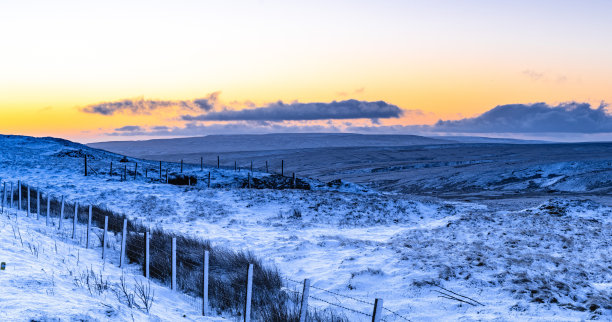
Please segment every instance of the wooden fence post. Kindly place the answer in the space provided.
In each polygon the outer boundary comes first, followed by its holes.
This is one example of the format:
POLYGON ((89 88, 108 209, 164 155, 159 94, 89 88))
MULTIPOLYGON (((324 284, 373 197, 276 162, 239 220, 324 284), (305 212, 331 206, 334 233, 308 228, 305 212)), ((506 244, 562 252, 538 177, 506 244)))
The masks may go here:
POLYGON ((22 196, 21 181, 18 181, 18 210, 21 211, 22 209, 22 196))
POLYGON ((145 168, 145 178, 148 179, 148 168, 145 168))
POLYGON ((124 167, 124 174, 123 178, 125 178, 122 180, 127 181, 127 164, 125 164, 124 167))
POLYGON ((75 239, 76 233, 76 229, 78 217, 78 204, 79 203, 75 202, 74 207, 75 208, 73 221, 72 234, 72 239, 75 239))
POLYGON ((211 172, 208 172, 208 188, 210 188, 211 182, 211 172))
POLYGON ((171 289, 175 292, 177 288, 176 281, 176 268, 177 270, 176 261, 176 237, 172 237, 171 257, 171 289))
POLYGON ((6 182, 4 182, 3 185, 2 203, 2 213, 4 213, 4 209, 6 200, 6 182))
POLYGON ((89 247, 90 233, 92 218, 92 205, 89 205, 88 218, 87 226, 86 239, 86 248, 88 249, 89 247))
POLYGON ((162 161, 159 161, 159 179, 161 182, 162 178, 162 161))
POLYGON ((235 161, 234 167, 234 171, 237 171, 237 161, 235 161))
POLYGON ((13 186, 13 182, 11 182, 10 187, 10 208, 13 208, 14 206, 14 195, 13 186))
POLYGON ((102 243, 102 259, 105 259, 106 246, 108 241, 107 230, 108 232, 108 216, 105 216, 104 223, 104 229, 102 243))
POLYGON ((88 176, 87 167, 87 157, 85 154, 84 159, 84 176, 88 176))
POLYGON ((300 311, 299 322, 306 322, 307 317, 308 313, 308 303, 309 293, 310 283, 310 279, 306 279, 304 280, 300 311))
POLYGON ((37 206, 36 215, 36 219, 39 220, 40 212, 40 189, 38 186, 37 191, 37 206))
POLYGON ((208 300, 209 286, 209 251, 205 251, 204 253, 203 282, 203 292, 202 315, 207 317, 208 313, 209 299, 208 300))
POLYGON ((284 176, 284 160, 281 160, 281 176, 284 176))
POLYGON ((217 156, 217 167, 219 170, 220 166, 220 158, 221 157, 217 156))
POLYGON ((183 173, 183 161, 181 158, 180 165, 180 173, 183 173))
POLYGON ((47 195, 47 206, 46 217, 45 222, 46 226, 50 226, 49 225, 50 210, 51 206, 51 197, 48 193, 47 195))
POLYGON ((128 222, 127 218, 124 218, 123 224, 122 237, 121 249, 120 258, 120 263, 118 267, 123 268, 125 264, 126 247, 127 235, 127 222, 128 222))
POLYGON ((166 169, 165 172, 165 179, 166 183, 170 182, 168 180, 168 169, 166 169))
POLYGON ((383 308, 383 300, 378 298, 375 299, 373 314, 372 315, 372 322, 378 322, 381 320, 383 308))
POLYGON ((250 164, 250 172, 253 172, 253 161, 251 161, 250 164))
POLYGON ((27 214, 28 218, 31 212, 31 204, 30 191, 30 187, 28 184, 27 189, 27 214))
POLYGON ((64 209, 65 206, 64 201, 64 196, 62 196, 61 201, 61 208, 60 212, 59 221, 58 230, 62 230, 63 223, 64 209))
POLYGON ((253 268, 253 264, 249 264, 247 274, 247 279, 245 303, 244 318, 244 322, 250 322, 251 313, 252 291, 253 268))
POLYGON ((146 228, 145 233, 145 276, 148 280, 150 277, 150 230, 146 228))
POLYGON ((292 176, 292 188, 294 188, 295 190, 296 186, 296 182, 295 173, 293 173, 292 176))
POLYGON ((138 163, 136 161, 135 165, 134 176, 134 180, 136 180, 137 176, 138 167, 138 163))
POLYGON ((110 165, 110 170, 109 175, 112 176, 113 172, 113 164, 111 160, 110 165))
POLYGON ((248 185, 247 185, 250 190, 251 187, 251 180, 250 173, 248 173, 247 178, 248 185))

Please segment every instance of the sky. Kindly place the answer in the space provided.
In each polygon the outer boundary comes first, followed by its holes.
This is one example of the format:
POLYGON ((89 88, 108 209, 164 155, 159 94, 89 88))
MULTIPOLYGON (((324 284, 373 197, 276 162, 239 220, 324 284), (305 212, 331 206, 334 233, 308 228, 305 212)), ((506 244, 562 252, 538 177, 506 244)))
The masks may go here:
POLYGON ((81 142, 200 135, 220 133, 325 132, 465 134, 525 138, 542 137, 564 140, 612 140, 612 117, 606 103, 612 101, 611 1, 238 1, 0 1, 0 133, 62 137, 81 142))

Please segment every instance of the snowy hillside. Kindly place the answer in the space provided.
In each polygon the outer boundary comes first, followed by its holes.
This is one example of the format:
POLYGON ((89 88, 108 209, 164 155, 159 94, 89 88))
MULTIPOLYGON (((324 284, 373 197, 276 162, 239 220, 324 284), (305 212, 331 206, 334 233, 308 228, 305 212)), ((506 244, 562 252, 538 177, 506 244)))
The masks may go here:
MULTIPOLYGON (((398 315, 387 312, 386 321, 417 320, 557 320, 612 319, 612 241, 609 237, 612 230, 612 203, 608 196, 551 199, 544 197, 511 200, 506 203, 494 201, 470 202, 446 200, 396 193, 385 193, 344 182, 333 186, 321 181, 301 178, 312 189, 248 189, 248 180, 268 178, 269 174, 257 171, 207 168, 201 170, 199 165, 184 165, 183 175, 191 175, 193 186, 165 184, 165 169, 171 178, 180 178, 180 164, 163 163, 160 181, 159 163, 128 158, 128 163, 121 163, 122 156, 57 139, 0 136, 0 179, 4 182, 22 181, 81 204, 95 204, 126 215, 131 219, 178 233, 208 239, 214 244, 240 250, 248 250, 277 267, 284 276, 297 282, 310 277, 314 287, 312 295, 325 301, 312 300, 311 306, 322 308, 332 307, 356 322, 366 318, 339 306, 371 313, 370 303, 376 298, 384 298, 384 306, 398 315), (482 304, 473 305, 440 296, 444 288, 473 299, 482 304), (324 290, 358 299, 362 302, 331 295, 324 290), (88 159, 89 175, 84 177, 84 155, 88 159), (211 189, 207 186, 209 171, 211 175, 211 189), (128 177, 122 180, 120 174, 125 171, 128 177), (115 167, 110 174, 110 161, 115 167), (138 173, 133 173, 138 162, 138 173)), ((31 279, 40 278, 33 272, 43 269, 48 272, 61 257, 39 260, 25 248, 15 250, 10 223, 3 218, 2 254, 10 254, 10 260, 28 263, 32 268, 20 272, 31 279)), ((34 312, 36 305, 18 299, 28 296, 29 287, 24 284, 14 284, 10 295, 0 294, 0 303, 10 303, 12 317, 22 314, 38 317, 42 314, 67 319, 68 315, 54 315, 53 306, 34 312)), ((74 313, 104 319, 103 304, 87 305, 87 299, 75 305, 74 313)), ((71 279, 58 270, 56 282, 64 286, 55 292, 66 290, 71 279)), ((51 256, 51 239, 40 237, 45 256, 51 256)), ((117 319, 128 319, 131 310, 117 309, 117 319)), ((549 168, 539 168, 540 178, 548 178, 549 168)), ((528 169, 507 176, 529 176, 528 169)), ((162 319, 174 317, 153 311, 162 319)), ((570 172, 562 182, 573 182, 570 172)), ((580 165, 591 174, 588 162, 580 165)), ((4 281, 15 281, 0 273, 4 281)), ((82 256, 96 256, 85 250, 82 256)), ((29 231, 37 231, 33 223, 29 231)), ((562 169, 573 166, 560 164, 562 169)))
POLYGON ((191 163, 199 164, 202 157, 205 164, 216 164, 219 155, 222 165, 233 166, 234 162, 243 167, 253 164, 260 171, 268 162, 270 171, 279 172, 283 159, 286 172, 327 182, 340 179, 380 190, 415 194, 451 197, 469 194, 479 196, 551 194, 612 193, 612 143, 539 144, 475 143, 452 144, 452 141, 441 142, 411 139, 400 136, 371 136, 346 135, 341 143, 328 136, 314 134, 301 140, 302 136, 295 136, 295 145, 286 144, 293 136, 284 138, 261 136, 236 136, 174 139, 143 141, 98 143, 93 146, 137 157, 147 156, 154 159, 176 162, 180 160, 191 163), (269 149, 272 144, 278 149, 269 149))

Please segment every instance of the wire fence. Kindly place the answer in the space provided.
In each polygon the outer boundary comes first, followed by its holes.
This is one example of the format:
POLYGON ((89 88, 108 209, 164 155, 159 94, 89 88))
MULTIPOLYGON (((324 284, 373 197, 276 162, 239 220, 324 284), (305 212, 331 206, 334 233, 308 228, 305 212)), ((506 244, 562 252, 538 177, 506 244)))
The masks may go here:
MULTIPOLYGON (((286 317, 287 312, 300 312, 304 307, 303 291, 296 290, 304 287, 305 282, 281 276, 275 268, 268 267, 252 254, 247 252, 237 252, 221 247, 212 247, 210 242, 157 229, 152 230, 139 222, 129 221, 126 217, 94 205, 80 205, 63 197, 54 196, 22 183, 8 183, 14 188, 7 191, 7 182, 3 182, 1 194, 2 214, 8 209, 26 211, 26 215, 44 221, 50 232, 54 233, 62 239, 84 247, 102 249, 103 260, 108 260, 135 274, 142 274, 176 290, 196 309, 208 314, 214 309, 217 313, 246 314, 260 320, 266 320, 286 317), (253 312, 247 314, 245 298, 251 292, 253 312), (246 269, 252 263, 254 268, 252 276, 246 275, 246 269), (204 265, 206 255, 210 253, 210 266, 204 265), (269 316, 276 310, 281 310, 278 317, 269 316), (247 288, 248 281, 252 280, 252 290, 247 288)), ((307 316, 313 320, 324 320, 320 316, 330 316, 332 320, 369 320, 377 317, 379 321, 410 320, 394 311, 381 306, 377 314, 376 303, 316 286, 310 284, 307 300, 313 300, 315 305, 306 306, 307 316), (319 307, 328 312, 317 311, 319 307)))

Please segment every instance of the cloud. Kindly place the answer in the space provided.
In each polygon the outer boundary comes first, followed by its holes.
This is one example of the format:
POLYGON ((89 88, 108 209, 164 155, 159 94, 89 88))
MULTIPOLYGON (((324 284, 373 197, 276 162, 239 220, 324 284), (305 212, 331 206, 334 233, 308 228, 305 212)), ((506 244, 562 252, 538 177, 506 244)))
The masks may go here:
POLYGON ((612 132, 612 115, 608 113, 606 109, 607 105, 603 103, 597 108, 591 108, 590 104, 586 103, 568 102, 553 107, 545 103, 525 104, 514 104, 498 106, 476 117, 452 121, 439 121, 431 127, 432 130, 442 132, 471 133, 601 133, 612 132))
POLYGON ((118 113, 145 114, 150 114, 152 111, 165 108, 176 108, 188 111, 209 111, 216 107, 218 103, 218 98, 221 92, 215 92, 205 96, 205 97, 192 100, 153 100, 141 98, 118 100, 120 101, 104 102, 90 105, 80 108, 82 112, 109 116, 118 113))
POLYGON ((194 105, 195 104, 201 109, 205 111, 209 111, 215 108, 218 102, 218 98, 220 94, 219 90, 216 92, 212 93, 203 98, 193 100, 194 105))
POLYGON ((398 118, 404 114, 403 110, 396 106, 382 101, 371 102, 354 100, 347 100, 343 101, 334 101, 330 103, 302 103, 296 102, 288 104, 281 102, 273 103, 263 107, 241 110, 226 110, 208 113, 194 116, 190 115, 183 115, 182 119, 186 121, 272 121, 276 122, 283 121, 316 120, 339 119, 363 119, 398 118))
POLYGON ((522 71, 522 73, 523 75, 529 78, 534 81, 537 81, 541 79, 545 76, 544 73, 529 69, 522 71))
POLYGON ((120 132, 129 132, 142 131, 142 128, 139 126, 122 126, 124 127, 116 128, 115 131, 120 132))
POLYGON ((334 126, 312 125, 295 125, 273 124, 266 124, 247 122, 229 122, 231 123, 205 125, 194 123, 188 123, 182 127, 155 126, 147 129, 142 128, 132 131, 121 131, 117 129, 113 132, 105 134, 111 136, 142 136, 159 137, 170 136, 174 137, 195 136, 200 136, 214 134, 255 134, 278 133, 285 133, 338 132, 342 130, 334 126))

